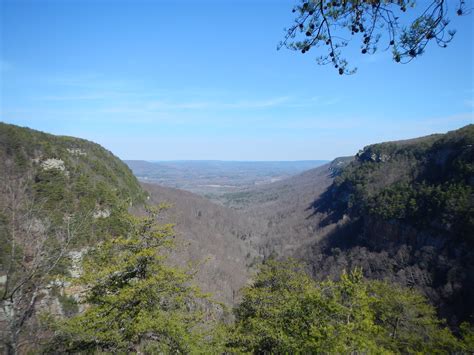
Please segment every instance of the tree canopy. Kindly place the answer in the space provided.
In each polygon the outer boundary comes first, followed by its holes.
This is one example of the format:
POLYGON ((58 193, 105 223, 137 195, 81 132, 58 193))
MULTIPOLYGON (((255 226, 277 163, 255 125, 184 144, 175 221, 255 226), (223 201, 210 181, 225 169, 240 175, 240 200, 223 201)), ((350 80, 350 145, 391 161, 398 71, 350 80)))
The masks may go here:
POLYGON ((156 224, 156 212, 151 211, 148 217, 140 218, 129 216, 130 228, 128 234, 106 240, 90 251, 82 264, 82 276, 75 282, 83 291, 82 302, 86 305, 85 311, 67 319, 52 322, 52 327, 55 331, 55 338, 49 346, 56 351, 65 352, 108 352, 187 353, 206 352, 216 337, 209 336, 213 321, 211 301, 191 283, 192 276, 184 271, 169 265, 166 261, 167 249, 172 245, 173 229, 171 224, 156 224))
POLYGON ((244 289, 242 301, 235 311, 236 321, 228 341, 228 346, 232 351, 248 353, 447 353, 469 351, 472 344, 472 331, 467 324, 463 326, 464 339, 460 340, 455 337, 442 321, 437 318, 435 310, 418 291, 381 281, 364 280, 360 268, 343 274, 338 281, 317 282, 310 278, 297 263, 290 261, 281 263, 270 259, 262 266, 253 283, 244 289))
POLYGON ((296 17, 293 25, 287 29, 284 40, 280 43, 279 48, 285 47, 303 53, 307 52, 314 48, 320 48, 322 53, 317 58, 317 63, 321 65, 331 64, 341 75, 354 73, 356 69, 350 66, 343 54, 343 50, 352 40, 360 42, 360 53, 365 54, 373 54, 381 48, 386 50, 390 49, 394 61, 400 63, 408 63, 425 52, 427 46, 431 41, 444 49, 455 36, 455 30, 449 28, 451 12, 458 16, 471 12, 466 7, 465 0, 430 0, 426 1, 406 0, 302 0, 292 10, 296 17))

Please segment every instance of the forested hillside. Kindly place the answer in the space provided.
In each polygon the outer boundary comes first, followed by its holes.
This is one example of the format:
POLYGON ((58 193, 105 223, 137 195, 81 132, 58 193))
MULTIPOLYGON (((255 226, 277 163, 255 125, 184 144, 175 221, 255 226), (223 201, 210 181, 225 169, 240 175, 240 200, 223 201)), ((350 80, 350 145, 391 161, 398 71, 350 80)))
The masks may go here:
POLYGON ((468 241, 472 239, 471 233, 474 227, 472 199, 474 180, 474 124, 443 135, 436 135, 407 141, 383 143, 366 147, 356 155, 356 161, 347 168, 336 179, 328 194, 333 204, 330 208, 335 212, 348 212, 353 216, 367 215, 385 220, 398 220, 420 229, 429 229, 462 241, 468 241))
MULTIPOLYGON (((252 232, 246 217, 188 192, 151 185, 141 186, 127 166, 110 152, 98 145, 78 138, 56 136, 29 129, 1 123, 0 128, 0 261, 0 336, 6 352, 34 350, 53 335, 42 323, 41 316, 45 312, 62 317, 74 317, 84 311, 83 294, 88 285, 78 281, 84 267, 82 260, 92 258, 91 276, 99 272, 100 261, 93 259, 97 249, 119 240, 127 241, 130 236, 141 237, 135 215, 147 217, 149 208, 157 208, 162 212, 149 223, 161 222, 166 228, 165 237, 169 239, 161 248, 162 255, 158 258, 156 268, 160 266, 167 255, 167 280, 158 279, 161 286, 174 282, 187 293, 197 284, 210 293, 209 297, 230 306, 238 300, 238 290, 250 279, 249 268, 261 259, 247 240, 252 232)), ((104 274, 115 278, 120 270, 129 270, 126 261, 115 269, 110 269, 114 254, 110 254, 104 265, 104 274)), ((206 305, 207 312, 215 308, 208 302, 200 300, 199 307, 206 305)), ((231 309, 217 305, 220 317, 231 309)), ((144 247, 148 254, 151 250, 145 243, 144 247)), ((172 301, 176 295, 172 292, 170 296, 172 301)), ((198 300, 200 293, 196 292, 195 296, 198 300)))
POLYGON ((195 279, 204 291, 211 292, 216 299, 230 306, 236 303, 239 299, 239 291, 247 282, 251 275, 251 270, 258 265, 262 258, 252 240, 260 238, 260 231, 251 224, 251 219, 235 211, 213 203, 205 198, 186 191, 164 187, 152 184, 141 184, 150 197, 149 204, 168 203, 169 207, 164 213, 162 218, 171 223, 175 224, 176 240, 177 247, 172 260, 181 267, 192 262, 195 272, 195 279))
POLYGON ((474 285, 473 273, 474 263, 472 244, 474 209, 473 194, 474 174, 474 126, 470 125, 456 131, 405 141, 377 144, 366 147, 357 154, 354 160, 336 161, 329 165, 307 172, 306 188, 303 182, 305 174, 261 189, 247 192, 248 200, 239 206, 248 216, 259 215, 268 223, 267 237, 260 241, 260 246, 265 255, 294 256, 307 262, 313 276, 321 281, 327 277, 337 277, 343 270, 360 266, 367 277, 379 279, 386 279, 421 290, 435 304, 443 317, 447 317, 453 326, 471 318, 473 313, 474 285))
POLYGON ((341 268, 361 265, 369 276, 379 278, 387 278, 405 285, 421 289, 439 308, 441 314, 455 324, 463 320, 472 320, 474 308, 474 281, 473 277, 474 263, 473 242, 474 218, 474 124, 459 130, 409 141, 385 143, 366 147, 356 156, 356 160, 343 170, 325 194, 313 203, 314 213, 326 215, 320 226, 346 218, 344 225, 327 237, 326 245, 321 249, 319 245, 312 251, 305 252, 313 267, 313 273, 322 275, 337 273, 341 268))
POLYGON ((0 123, 0 301, 1 305, 0 322, 0 334, 2 339, 7 339, 11 352, 24 340, 23 335, 30 333, 30 338, 38 336, 37 309, 53 309, 60 314, 69 314, 78 310, 75 293, 64 294, 64 287, 54 282, 59 277, 66 277, 77 272, 80 255, 92 245, 109 237, 124 233, 128 227, 124 216, 130 206, 144 203, 146 195, 127 166, 111 153, 94 143, 77 138, 56 136, 16 126, 0 123))
MULTIPOLYGON (((94 228, 117 228, 117 222, 114 218, 118 209, 145 201, 145 195, 129 168, 110 152, 96 144, 82 139, 52 135, 26 128, 0 123, 0 162, 3 202, 8 200, 7 194, 14 194, 17 199, 23 198, 34 203, 37 207, 41 206, 41 217, 49 219, 54 223, 60 223, 66 214, 82 215, 88 221, 87 225, 92 226, 89 222, 94 221, 94 228)), ((75 243, 81 243, 83 238, 90 239, 94 234, 83 228, 81 237, 76 239, 75 243)))
POLYGON ((85 352, 252 352, 434 352, 470 352, 473 347, 472 327, 474 259, 472 249, 473 215, 474 125, 456 131, 405 141, 376 144, 364 148, 354 157, 339 158, 330 163, 279 182, 220 196, 223 206, 189 192, 151 184, 139 184, 127 166, 112 154, 96 144, 76 138, 55 136, 16 126, 0 124, 0 235, 2 246, 0 250, 0 334, 6 351, 13 353, 33 351, 85 352), (304 264, 293 261, 280 263, 275 260, 291 257, 304 264))

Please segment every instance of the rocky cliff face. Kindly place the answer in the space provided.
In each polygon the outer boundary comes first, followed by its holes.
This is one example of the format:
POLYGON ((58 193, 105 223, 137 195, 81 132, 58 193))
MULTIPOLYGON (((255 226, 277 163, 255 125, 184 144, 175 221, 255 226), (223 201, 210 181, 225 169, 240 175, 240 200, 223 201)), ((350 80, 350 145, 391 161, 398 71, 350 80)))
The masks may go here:
POLYGON ((357 154, 355 160, 340 171, 326 191, 317 198, 312 206, 319 229, 329 225, 336 226, 322 240, 316 241, 309 247, 300 248, 299 253, 311 266, 313 274, 318 278, 336 275, 344 268, 362 266, 367 276, 393 280, 403 284, 421 289, 438 308, 442 316, 448 318, 452 326, 471 319, 474 309, 474 254, 473 250, 474 220, 474 124, 443 135, 434 135, 413 140, 379 144, 367 147, 357 154))
POLYGON ((75 255, 85 247, 111 235, 121 234, 125 227, 121 216, 130 206, 142 203, 146 196, 136 179, 126 165, 111 153, 96 144, 77 138, 55 136, 25 128, 0 123, 0 339, 11 348, 16 348, 18 344, 27 339, 34 339, 42 334, 37 334, 39 327, 36 311, 47 309, 58 314, 67 315, 80 309, 74 297, 79 293, 61 281, 75 272, 75 255))

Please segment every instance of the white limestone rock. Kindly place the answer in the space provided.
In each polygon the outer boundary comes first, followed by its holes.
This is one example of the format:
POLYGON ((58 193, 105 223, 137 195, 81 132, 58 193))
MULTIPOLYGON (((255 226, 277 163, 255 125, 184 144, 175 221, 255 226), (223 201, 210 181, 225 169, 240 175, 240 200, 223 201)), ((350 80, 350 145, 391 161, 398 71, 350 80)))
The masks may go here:
POLYGON ((72 155, 85 156, 88 154, 82 150, 83 149, 75 148, 67 148, 67 151, 72 155))
POLYGON ((111 215, 111 211, 108 209, 103 209, 101 210, 99 209, 94 211, 93 216, 94 219, 107 218, 111 215))
POLYGON ((52 158, 44 160, 41 164, 41 167, 45 170, 54 170, 52 169, 58 170, 63 172, 66 170, 65 166, 64 161, 60 159, 59 159, 52 158))

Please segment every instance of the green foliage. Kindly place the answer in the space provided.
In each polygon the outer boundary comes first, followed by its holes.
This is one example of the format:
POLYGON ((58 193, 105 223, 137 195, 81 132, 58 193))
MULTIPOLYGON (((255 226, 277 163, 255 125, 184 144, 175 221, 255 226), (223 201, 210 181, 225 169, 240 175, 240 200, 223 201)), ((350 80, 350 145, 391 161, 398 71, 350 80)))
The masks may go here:
POLYGON ((474 194, 474 190, 471 186, 462 184, 447 184, 429 185, 425 183, 409 185, 405 183, 400 184, 395 184, 384 189, 376 196, 368 201, 367 206, 369 213, 387 219, 403 219, 408 221, 412 224, 421 227, 427 227, 437 225, 441 228, 456 232, 467 237, 470 237, 470 231, 474 230, 474 205, 471 200, 474 194))
POLYGON ((375 321, 381 330, 377 338, 377 343, 384 348, 395 353, 448 353, 460 349, 462 345, 445 326, 444 322, 437 319, 436 312, 423 296, 416 291, 396 284, 378 281, 369 281, 367 285, 367 292, 371 299, 371 310, 374 314, 375 321))
POLYGON ((343 50, 353 39, 360 44, 360 50, 363 55, 373 54, 378 51, 379 47, 391 49, 393 60, 398 63, 407 63, 424 53, 428 43, 432 41, 442 48, 446 48, 456 32, 448 29, 449 22, 448 15, 450 9, 458 16, 470 13, 466 6, 465 0, 452 1, 444 0, 419 1, 413 0, 337 0, 300 0, 292 11, 296 16, 291 26, 287 29, 284 40, 280 43, 279 48, 285 47, 303 53, 313 50, 319 53, 315 60, 321 65, 333 65, 340 75, 354 73, 356 69, 349 69, 347 60, 342 55, 343 50), (447 3, 455 7, 450 8, 447 3))
POLYGON ((204 352, 216 343, 210 335, 213 323, 207 320, 212 315, 206 314, 204 305, 210 301, 191 284, 191 276, 180 270, 167 265, 165 254, 172 243, 173 231, 172 225, 159 225, 155 224, 156 212, 151 212, 149 216, 142 218, 129 217, 129 230, 127 235, 105 240, 89 252, 83 263, 83 272, 77 283, 85 290, 83 301, 88 307, 84 312, 69 319, 60 321, 56 326, 56 338, 52 346, 63 351, 111 351, 115 352, 140 351, 166 353, 177 352, 181 353, 204 352))
POLYGON ((231 328, 228 346, 231 351, 249 353, 427 353, 445 353, 459 351, 463 346, 436 317, 434 310, 423 297, 414 291, 383 282, 363 280, 361 269, 342 274, 339 281, 315 282, 304 273, 299 265, 293 262, 278 263, 272 260, 263 265, 253 284, 244 289, 242 302, 235 310, 236 322, 231 328))
POLYGON ((58 295, 58 300, 61 306, 62 310, 62 311, 66 317, 69 317, 74 315, 78 313, 79 311, 78 303, 77 302, 74 298, 74 297, 62 294, 58 295))
POLYGON ((28 180, 29 188, 28 192, 30 200, 42 208, 41 218, 56 226, 60 226, 64 217, 68 215, 87 216, 87 223, 83 224, 80 236, 74 242, 76 246, 87 244, 105 234, 110 233, 117 235, 124 229, 116 226, 124 209, 144 202, 145 195, 138 182, 128 167, 111 153, 98 145, 85 140, 69 137, 55 136, 26 128, 0 123, 0 168, 5 178, 15 179, 19 176, 28 180), (42 164, 49 159, 58 159, 64 163, 64 169, 45 169, 42 164), (91 218, 95 210, 107 210, 111 212, 111 218, 91 218))
POLYGON ((460 327, 461 335, 463 340, 462 345, 463 343, 463 351, 467 352, 468 353, 474 353, 474 327, 473 325, 466 322, 463 322, 460 327))
POLYGON ((357 160, 344 169, 335 180, 331 190, 331 198, 336 201, 335 208, 344 213, 349 213, 354 217, 370 215, 386 220, 400 220, 419 228, 431 228, 462 239, 472 241, 472 231, 474 227, 474 125, 470 125, 444 135, 435 135, 411 141, 378 144, 367 147, 357 155, 357 160))

